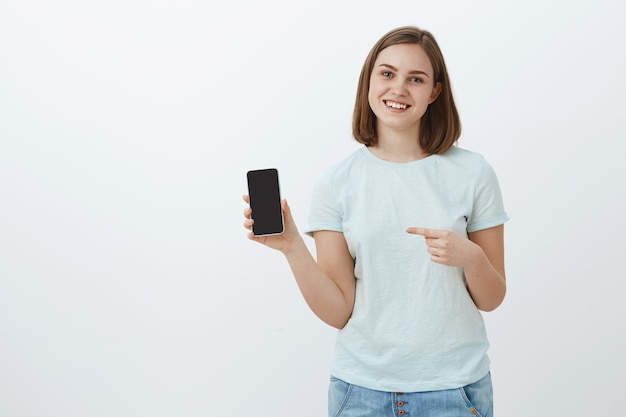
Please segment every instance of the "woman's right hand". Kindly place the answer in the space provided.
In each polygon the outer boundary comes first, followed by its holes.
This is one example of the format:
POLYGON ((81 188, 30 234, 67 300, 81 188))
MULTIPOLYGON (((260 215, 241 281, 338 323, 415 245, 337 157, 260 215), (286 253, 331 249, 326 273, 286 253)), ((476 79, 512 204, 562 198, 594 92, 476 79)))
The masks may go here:
MULTIPOLYGON (((278 250, 286 254, 293 250, 295 244, 297 244, 298 240, 302 240, 294 221, 287 201, 283 198, 281 205, 283 213, 284 225, 284 230, 282 234, 277 235, 259 236, 255 236, 252 231, 252 226, 254 222, 252 218, 252 210, 249 206, 244 209, 244 228, 249 229, 248 237, 249 239, 265 245, 273 249, 278 250)), ((249 205, 249 196, 244 194, 243 199, 249 205)))

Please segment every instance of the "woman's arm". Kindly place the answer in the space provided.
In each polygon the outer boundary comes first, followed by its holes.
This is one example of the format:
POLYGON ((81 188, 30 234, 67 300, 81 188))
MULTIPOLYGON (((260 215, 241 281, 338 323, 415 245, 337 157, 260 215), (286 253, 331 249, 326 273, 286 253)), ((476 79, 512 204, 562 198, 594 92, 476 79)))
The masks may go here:
POLYGON ((476 306, 482 311, 491 311, 497 308, 503 301, 506 291, 504 260, 504 240, 503 235, 504 225, 469 233, 469 240, 449 231, 410 227, 407 232, 424 236, 432 261, 445 265, 463 267, 468 286, 469 292, 476 306))
MULTIPOLYGON (((319 231, 314 234, 318 261, 316 262, 304 242, 296 226, 287 203, 284 199, 282 204, 285 226, 284 234, 272 236, 256 236, 250 231, 248 235, 249 238, 281 252, 285 255, 301 292, 312 311, 327 324, 339 329, 344 327, 351 315, 354 304, 356 283, 354 275, 354 262, 348 250, 343 233, 328 231, 319 231)), ((244 211, 244 227, 250 230, 254 221, 251 217, 251 210, 248 206, 244 211)), ((248 198, 244 195, 244 201, 249 202, 248 198)))
POLYGON ((484 311, 490 311, 494 310, 501 304, 504 299, 506 291, 506 280, 504 262, 504 239, 503 235, 504 225, 494 227, 469 233, 469 239, 478 246, 477 252, 474 258, 474 262, 470 263, 464 267, 465 276, 468 283, 470 294, 478 308, 484 311))
POLYGON ((313 258, 303 242, 297 245, 290 251, 284 252, 299 287, 307 303, 313 312, 321 319, 328 324, 339 329, 343 328, 351 316, 355 299, 355 291, 354 262, 348 250, 343 233, 330 231, 319 231, 314 233, 317 255, 317 263, 313 258))

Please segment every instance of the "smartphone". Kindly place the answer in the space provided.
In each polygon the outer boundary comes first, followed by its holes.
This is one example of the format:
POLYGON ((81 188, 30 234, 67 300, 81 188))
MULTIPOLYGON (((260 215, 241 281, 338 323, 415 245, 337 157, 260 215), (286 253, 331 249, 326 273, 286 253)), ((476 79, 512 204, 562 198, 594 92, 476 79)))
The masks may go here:
POLYGON ((275 235, 283 233, 284 226, 280 192, 277 169, 273 168, 253 170, 247 172, 248 189, 250 201, 250 206, 252 210, 252 217, 254 221, 252 228, 253 233, 257 236, 268 235, 275 235))

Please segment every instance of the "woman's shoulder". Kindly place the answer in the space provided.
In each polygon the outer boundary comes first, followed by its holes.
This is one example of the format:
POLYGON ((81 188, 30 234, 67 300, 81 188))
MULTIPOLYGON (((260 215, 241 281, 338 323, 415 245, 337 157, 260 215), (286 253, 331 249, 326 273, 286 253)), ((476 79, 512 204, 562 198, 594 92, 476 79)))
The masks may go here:
POLYGON ((322 176, 327 177, 334 178, 349 175, 351 171, 357 167, 365 162, 365 147, 359 147, 347 156, 340 160, 330 164, 323 172, 322 176))
POLYGON ((483 169, 488 163, 482 153, 463 148, 456 145, 447 150, 444 154, 440 155, 442 159, 447 160, 456 165, 461 165, 467 168, 483 169))
POLYGON ((445 152, 442 156, 451 159, 455 159, 455 160, 472 162, 479 161, 484 159, 483 155, 475 151, 470 150, 466 148, 460 147, 457 145, 453 145, 449 150, 445 152))
POLYGON ((441 161, 443 162, 442 167, 451 176, 455 176, 461 179, 472 181, 483 176, 488 172, 492 171, 492 167, 481 153, 464 148, 455 145, 443 154, 439 155, 441 161))

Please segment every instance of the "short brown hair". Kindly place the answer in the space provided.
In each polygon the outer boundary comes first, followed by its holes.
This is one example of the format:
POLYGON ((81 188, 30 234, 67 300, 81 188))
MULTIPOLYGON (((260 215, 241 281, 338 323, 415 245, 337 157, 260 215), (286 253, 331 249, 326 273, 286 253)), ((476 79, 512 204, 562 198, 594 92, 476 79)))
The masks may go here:
POLYGON ((442 85, 441 92, 435 101, 431 103, 422 118, 421 126, 419 134, 419 143, 423 150, 429 154, 440 154, 446 152, 458 139, 461 133, 461 127, 460 118, 453 97, 451 86, 444 59, 440 49, 433 35, 429 32, 413 26, 403 26, 390 31, 378 40, 371 50, 364 63, 359 80, 353 117, 353 136, 359 142, 367 146, 371 146, 377 144, 376 129, 376 117, 369 105, 368 99, 370 78, 372 73, 375 61, 382 50, 396 44, 416 44, 421 46, 425 51, 431 62, 434 72, 434 85, 438 82, 442 85))

